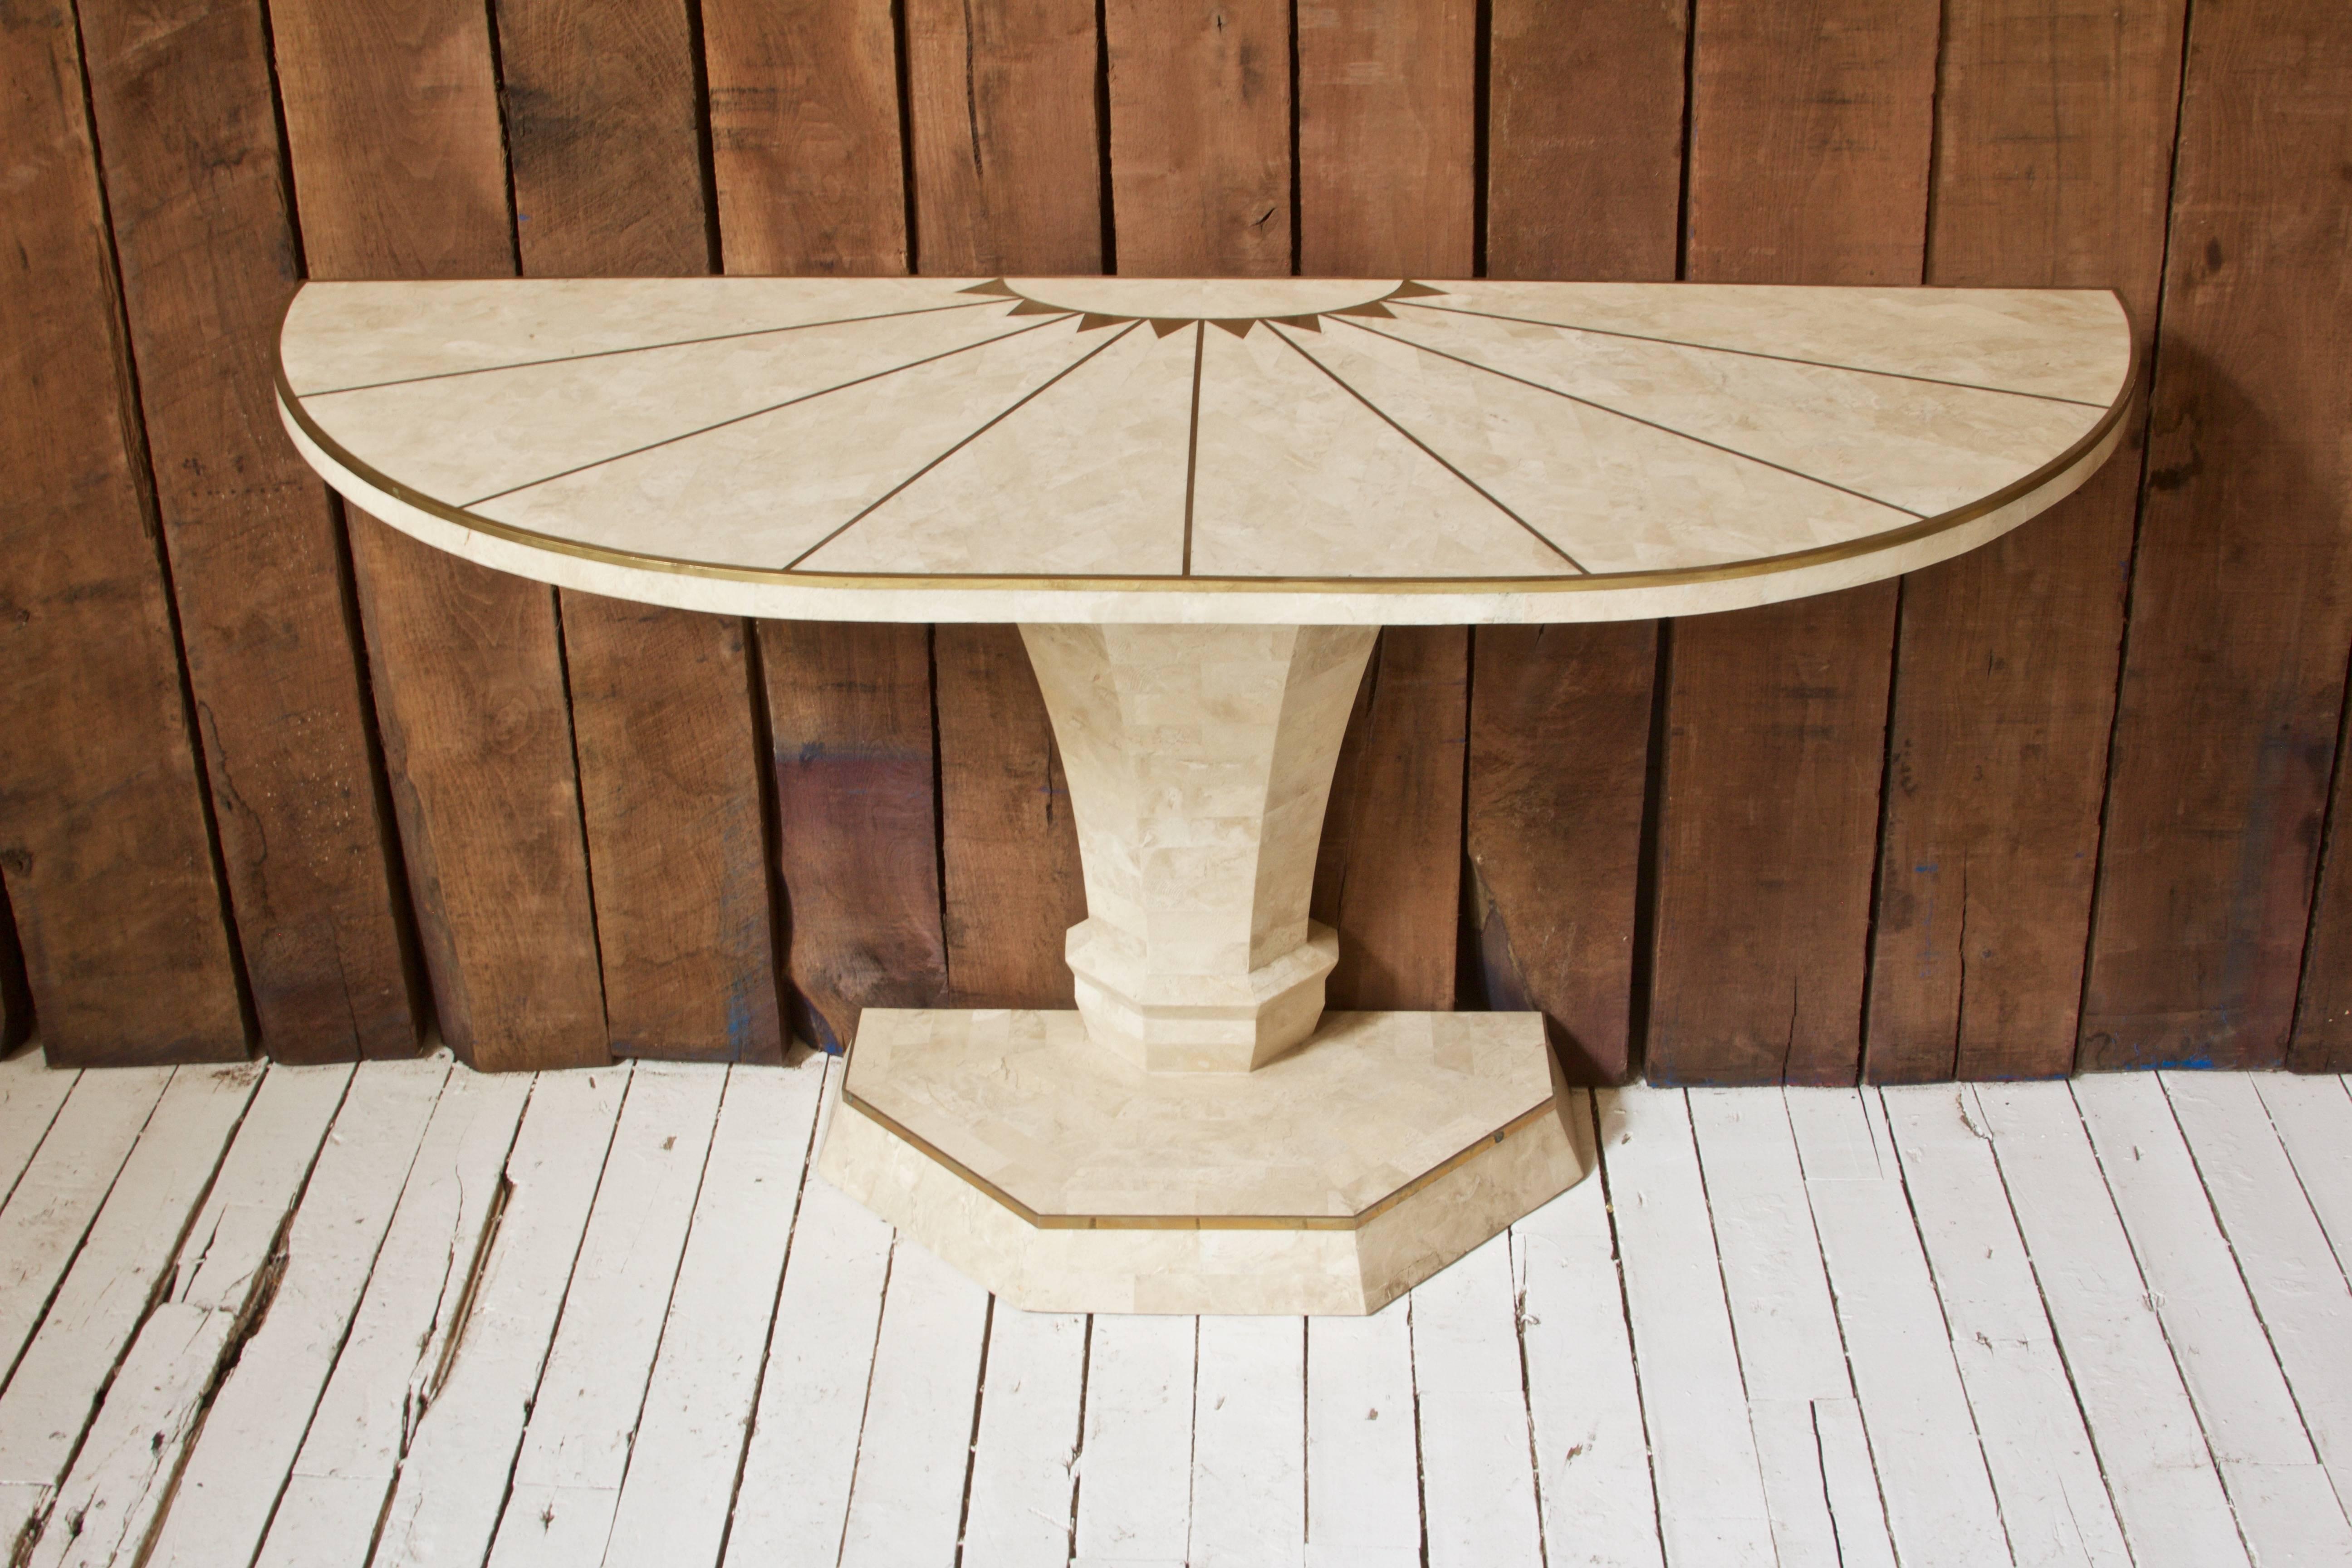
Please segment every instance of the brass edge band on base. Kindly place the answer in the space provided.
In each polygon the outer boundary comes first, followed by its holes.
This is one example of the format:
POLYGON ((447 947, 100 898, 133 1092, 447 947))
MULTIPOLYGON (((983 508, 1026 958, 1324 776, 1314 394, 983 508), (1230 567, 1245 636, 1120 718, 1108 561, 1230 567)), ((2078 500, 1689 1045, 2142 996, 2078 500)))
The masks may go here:
POLYGON ((462 528, 525 547, 620 567, 719 580, 816 589, 890 590, 1012 589, 1051 592, 1190 593, 1198 590, 1393 595, 1504 593, 1531 594, 1660 588, 1788 572, 1891 550, 1976 521, 2031 494, 2069 471, 2110 436, 2131 403, 2139 381, 2139 347, 2133 333, 2130 360, 2115 401, 2084 436, 2032 472, 1962 507, 1880 533, 1749 561, 1666 570, 1517 577, 1392 580, 1373 578, 1088 577, 1083 575, 834 574, 695 562, 573 541, 486 518, 425 494, 358 459, 319 425, 292 388, 283 363, 283 334, 276 349, 275 385, 282 411, 321 451, 356 478, 405 505, 462 528))
POLYGON ((844 1081, 841 1101, 957 1176, 1034 1228, 1074 1230, 1275 1230, 1350 1231, 1359 1229, 1494 1145, 1528 1128, 1547 1113, 1558 1114, 1558 1097, 1550 1096, 1353 1215, 1047 1215, 1035 1211, 854 1093, 844 1081))

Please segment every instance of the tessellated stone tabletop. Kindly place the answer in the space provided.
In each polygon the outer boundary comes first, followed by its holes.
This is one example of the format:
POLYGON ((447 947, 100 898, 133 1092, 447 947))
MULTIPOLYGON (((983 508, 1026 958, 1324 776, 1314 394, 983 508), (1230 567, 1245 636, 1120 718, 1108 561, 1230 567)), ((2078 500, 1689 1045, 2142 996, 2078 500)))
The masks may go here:
POLYGON ((341 492, 382 519, 457 555, 567 587, 715 613, 809 619, 1019 622, 1066 761, 1083 858, 1089 915, 1068 936, 1076 1013, 867 1010, 820 1166, 835 1183, 1018 1305, 1068 1310, 1370 1311, 1577 1180, 1584 1165, 1538 1014, 1323 1014, 1338 938, 1306 912, 1321 821, 1348 713, 1380 625, 1627 619, 1727 610, 1856 585, 1949 558, 2013 528, 2076 488, 2113 451, 2134 375, 2129 325, 2109 292, 1396 280, 1086 278, 519 280, 309 284, 293 301, 281 341, 278 400, 293 441, 341 492))

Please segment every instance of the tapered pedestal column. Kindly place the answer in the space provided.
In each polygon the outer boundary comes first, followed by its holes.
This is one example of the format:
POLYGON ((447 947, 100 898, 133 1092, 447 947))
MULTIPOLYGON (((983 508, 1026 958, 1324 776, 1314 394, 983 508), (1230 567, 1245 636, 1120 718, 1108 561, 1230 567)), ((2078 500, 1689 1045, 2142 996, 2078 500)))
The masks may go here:
POLYGON ((1293 1313, 1370 1311, 1572 1184, 1590 1164, 1562 1114, 1566 1100, 1538 1014, 1324 1013, 1338 936, 1307 917, 1321 826, 1345 726, 1376 632, 1368 626, 1075 626, 1022 627, 1064 758, 1082 854, 1089 915, 1067 937, 1077 1012, 866 1009, 819 1166, 826 1177, 1017 1306, 1053 1310, 1293 1313))

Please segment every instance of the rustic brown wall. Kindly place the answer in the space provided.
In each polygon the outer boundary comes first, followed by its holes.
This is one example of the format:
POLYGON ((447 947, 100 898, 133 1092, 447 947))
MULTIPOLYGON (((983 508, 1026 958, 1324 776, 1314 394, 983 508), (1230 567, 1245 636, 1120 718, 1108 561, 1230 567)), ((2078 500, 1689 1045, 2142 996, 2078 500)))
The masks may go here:
POLYGON ((412 1051, 431 1025, 480 1067, 594 1063, 614 1054, 772 1060, 787 1028, 838 1042, 866 1004, 1066 1005, 1059 935, 1083 910, 1067 797, 1036 690, 1011 629, 751 624, 623 605, 488 574, 417 546, 331 497, 280 436, 267 381, 277 320, 300 278, 733 273, 1280 272, 2115 287, 2140 329, 2145 400, 2126 447, 2086 489, 1995 546, 1903 580, 1790 605, 1661 625, 1390 631, 1366 675, 1326 831, 1316 908, 1348 937, 1337 1005, 1542 1007, 1578 1076, 1683 1082, 1911 1080, 2170 1064, 2352 1068, 2352 876, 2327 853, 2343 789, 2352 574, 2352 12, 2336 0, 21 0, 0 8, 0 145, 8 149, 0 293, 0 1037, 37 1030, 55 1060, 329 1059, 412 1051))

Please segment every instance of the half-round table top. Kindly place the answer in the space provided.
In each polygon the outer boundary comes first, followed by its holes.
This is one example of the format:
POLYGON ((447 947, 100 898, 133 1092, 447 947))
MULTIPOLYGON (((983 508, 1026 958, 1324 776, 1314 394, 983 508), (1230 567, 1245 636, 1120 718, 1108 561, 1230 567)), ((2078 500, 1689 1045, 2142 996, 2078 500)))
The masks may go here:
POLYGON ((296 444, 344 495, 423 540, 506 571, 611 595, 732 614, 852 620, 1407 624, 1607 620, 1729 609, 1871 582, 1958 554, 2005 531, 2074 489, 2114 448, 2134 375, 2126 318, 2107 291, 1380 280, 923 278, 597 279, 310 283, 295 298, 281 337, 278 399, 296 444))

